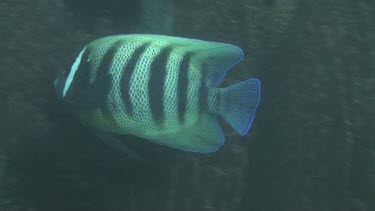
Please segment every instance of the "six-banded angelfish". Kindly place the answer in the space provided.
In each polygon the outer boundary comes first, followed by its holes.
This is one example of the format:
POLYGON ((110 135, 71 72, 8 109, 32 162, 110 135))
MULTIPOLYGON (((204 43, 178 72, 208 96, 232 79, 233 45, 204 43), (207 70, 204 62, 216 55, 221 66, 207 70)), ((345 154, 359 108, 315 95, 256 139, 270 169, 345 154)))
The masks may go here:
POLYGON ((226 73, 243 58, 243 51, 239 47, 229 44, 168 36, 135 34, 133 35, 120 35, 105 37, 93 41, 84 47, 73 64, 70 71, 63 74, 55 80, 55 85, 58 96, 73 114, 77 116, 85 125, 94 130, 114 134, 129 134, 147 139, 152 142, 187 151, 202 152, 213 152, 223 145, 225 138, 222 130, 216 118, 221 117, 242 136, 247 133, 252 123, 256 109, 260 100, 260 81, 256 79, 249 79, 225 88, 219 87, 226 73))

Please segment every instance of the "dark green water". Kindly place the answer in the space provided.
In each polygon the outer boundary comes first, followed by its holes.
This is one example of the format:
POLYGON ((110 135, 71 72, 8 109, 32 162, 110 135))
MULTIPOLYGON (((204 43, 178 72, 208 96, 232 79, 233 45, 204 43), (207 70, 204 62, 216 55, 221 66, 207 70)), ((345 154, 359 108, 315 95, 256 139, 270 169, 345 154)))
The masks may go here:
POLYGON ((134 1, 106 0, 91 1, 85 0, 33 0, 0 0, 0 210, 55 211, 274 211, 375 211, 375 3, 366 0, 350 1, 343 0, 313 1, 283 0, 221 0, 217 1, 147 0, 134 1), (69 69, 79 50, 88 42, 100 37, 120 33, 154 33, 233 43, 243 48, 245 55, 243 61, 228 74, 224 81, 226 85, 255 76, 262 81, 262 99, 249 134, 243 138, 238 136, 224 123, 227 143, 218 152, 211 154, 198 154, 183 152, 156 145, 134 137, 128 137, 129 141, 144 157, 145 162, 137 162, 105 145, 74 119, 65 113, 57 102, 52 82, 60 72, 69 69))

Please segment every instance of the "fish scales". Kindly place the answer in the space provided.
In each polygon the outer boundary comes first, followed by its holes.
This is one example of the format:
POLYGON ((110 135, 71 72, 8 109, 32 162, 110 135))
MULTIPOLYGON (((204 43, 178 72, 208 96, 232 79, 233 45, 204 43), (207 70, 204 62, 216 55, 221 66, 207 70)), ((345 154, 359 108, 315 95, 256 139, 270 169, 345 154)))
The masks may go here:
POLYGON ((72 108, 77 107, 74 112, 82 121, 90 127, 94 127, 116 134, 131 134, 148 139, 153 142, 188 151, 203 152, 209 152, 216 151, 224 142, 224 136, 216 118, 219 116, 223 118, 241 135, 246 134, 250 127, 260 99, 260 82, 256 79, 250 79, 226 88, 218 88, 226 72, 242 59, 243 53, 241 49, 234 45, 183 38, 157 35, 118 35, 103 38, 93 41, 83 48, 73 65, 70 72, 56 79, 55 84, 58 93, 62 93, 60 98, 72 108))
MULTIPOLYGON (((173 51, 173 46, 167 47, 156 45, 152 45, 152 43, 142 43, 132 52, 125 47, 121 48, 115 47, 119 51, 113 59, 118 62, 122 55, 129 58, 121 64, 112 63, 111 72, 114 73, 118 72, 117 68, 123 67, 122 76, 113 78, 114 86, 120 90, 121 96, 120 101, 116 96, 115 88, 109 95, 110 99, 108 103, 113 110, 115 107, 120 108, 124 106, 128 112, 123 113, 119 113, 116 119, 119 125, 127 125, 127 121, 141 122, 139 126, 143 125, 145 129, 152 129, 161 127, 166 129, 177 130, 179 126, 183 126, 185 122, 184 115, 192 122, 196 119, 199 106, 197 103, 198 95, 201 81, 198 80, 200 75, 197 69, 189 70, 190 53, 182 54, 177 51, 173 51), (178 91, 177 100, 180 110, 176 110, 175 100, 169 100, 177 98, 170 93, 176 93, 176 86, 183 91, 178 91), (133 107, 139 108, 138 115, 132 118, 133 107), (152 118, 140 111, 148 110, 152 118), (176 67, 177 62, 181 63, 181 72, 176 67), (172 73, 178 71, 178 81, 172 73), (162 79, 156 80, 151 77, 159 77, 162 76, 162 79), (143 88, 146 83, 148 87, 147 91, 143 88), (167 55, 161 55, 163 51, 167 52, 167 55), (156 104, 157 100, 164 103, 156 104), (164 121, 168 118, 170 121, 164 121), (169 78, 165 77, 169 74, 169 78)), ((122 45, 129 45, 129 42, 123 42, 122 45)), ((108 48, 109 52, 114 49, 108 48)), ((108 52, 104 54, 108 56, 108 52)))

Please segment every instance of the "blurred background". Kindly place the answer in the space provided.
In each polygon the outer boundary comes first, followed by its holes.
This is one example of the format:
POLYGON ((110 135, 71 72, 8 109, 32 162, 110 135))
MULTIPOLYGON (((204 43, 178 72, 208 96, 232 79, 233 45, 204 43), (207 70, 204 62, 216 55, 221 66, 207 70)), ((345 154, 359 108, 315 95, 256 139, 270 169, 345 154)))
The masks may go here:
POLYGON ((0 210, 31 211, 246 211, 370 211, 375 210, 375 3, 369 0, 321 0, 311 1, 289 0, 100 0, 0 0, 0 210), (104 144, 65 112, 57 102, 52 82, 58 74, 69 69, 81 48, 90 41, 110 34, 153 33, 232 43, 242 47, 245 54, 243 61, 232 70, 225 79, 224 86, 252 77, 262 80, 262 99, 249 134, 243 138, 235 134, 224 124, 227 142, 218 152, 211 154, 187 153, 152 144, 131 136, 129 142, 135 145, 144 158, 144 162, 137 162, 104 144))

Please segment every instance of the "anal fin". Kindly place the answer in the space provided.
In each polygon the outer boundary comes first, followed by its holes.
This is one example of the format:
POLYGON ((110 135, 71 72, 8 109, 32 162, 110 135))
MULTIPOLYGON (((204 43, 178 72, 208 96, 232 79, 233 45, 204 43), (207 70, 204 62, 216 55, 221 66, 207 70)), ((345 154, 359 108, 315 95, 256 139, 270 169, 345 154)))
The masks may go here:
POLYGON ((219 124, 215 116, 207 114, 203 114, 195 124, 179 131, 168 135, 155 138, 154 139, 155 142, 174 148, 186 151, 205 153, 215 152, 224 144, 225 138, 222 129, 219 124))

